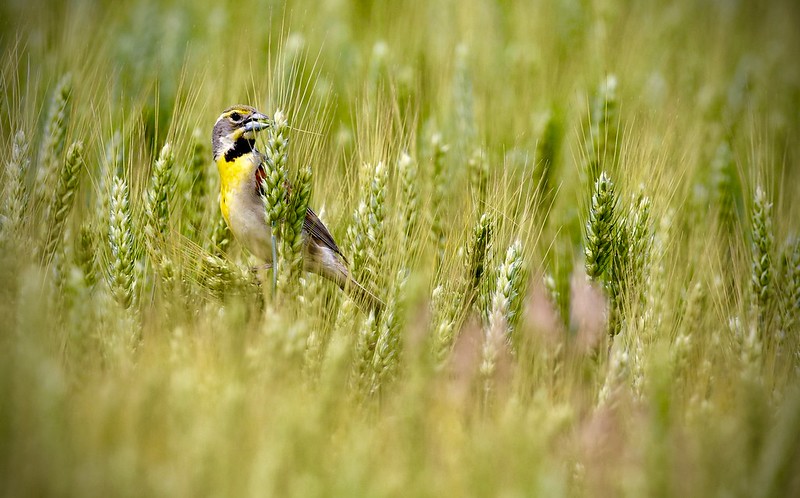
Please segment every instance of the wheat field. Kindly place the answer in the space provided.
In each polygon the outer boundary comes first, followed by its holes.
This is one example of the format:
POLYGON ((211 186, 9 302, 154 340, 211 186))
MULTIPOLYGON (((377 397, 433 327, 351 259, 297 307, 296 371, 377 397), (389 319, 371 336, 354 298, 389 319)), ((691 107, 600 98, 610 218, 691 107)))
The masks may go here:
POLYGON ((195 2, 28 0, 0 4, 0 179, 0 494, 9 496, 800 496, 800 64, 800 7, 787 1, 446 0, 375 2, 364 0, 195 2), (211 128, 222 109, 237 103, 253 105, 282 124, 262 133, 257 143, 279 179, 290 179, 329 227, 358 280, 386 303, 378 314, 362 308, 327 280, 302 272, 297 219, 274 210, 281 197, 265 198, 265 213, 277 228, 275 266, 268 270, 232 237, 218 209, 219 176, 210 151, 211 128))

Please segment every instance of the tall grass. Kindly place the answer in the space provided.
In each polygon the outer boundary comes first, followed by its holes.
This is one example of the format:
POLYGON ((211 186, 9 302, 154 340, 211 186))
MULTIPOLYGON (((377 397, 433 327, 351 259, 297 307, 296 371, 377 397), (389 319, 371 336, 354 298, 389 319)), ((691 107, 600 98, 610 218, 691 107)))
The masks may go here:
POLYGON ((799 73, 796 66, 800 12, 792 2, 664 2, 362 2, 338 0, 228 4, 201 0, 188 5, 143 2, 8 3, 0 7, 0 144, 3 154, 0 243, 0 490, 10 496, 222 495, 361 496, 791 496, 800 494, 800 389, 800 225, 799 73), (257 142, 267 158, 265 213, 275 236, 275 265, 268 270, 232 237, 217 207, 218 176, 209 151, 210 129, 221 110, 236 103, 252 104, 276 122, 257 142), (381 310, 363 310, 334 284, 301 270, 301 224, 306 205, 318 212, 346 255, 352 274, 386 304, 381 310))

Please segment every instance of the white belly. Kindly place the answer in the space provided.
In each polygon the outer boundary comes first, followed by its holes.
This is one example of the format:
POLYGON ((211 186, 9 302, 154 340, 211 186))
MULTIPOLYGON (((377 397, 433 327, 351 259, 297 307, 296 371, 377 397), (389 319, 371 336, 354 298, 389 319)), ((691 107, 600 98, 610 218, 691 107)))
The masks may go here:
POLYGON ((272 247, 271 228, 266 224, 264 204, 253 188, 248 188, 245 194, 231 195, 229 201, 229 228, 238 241, 254 255, 268 263, 272 263, 272 247))

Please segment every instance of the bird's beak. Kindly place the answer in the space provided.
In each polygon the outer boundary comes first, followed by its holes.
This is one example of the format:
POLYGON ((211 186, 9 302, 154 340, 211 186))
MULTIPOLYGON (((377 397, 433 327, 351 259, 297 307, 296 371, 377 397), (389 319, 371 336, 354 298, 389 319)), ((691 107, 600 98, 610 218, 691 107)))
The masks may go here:
POLYGON ((271 126, 271 122, 269 117, 263 114, 259 113, 254 113, 246 123, 245 122, 244 128, 245 132, 257 132, 270 127, 271 126))

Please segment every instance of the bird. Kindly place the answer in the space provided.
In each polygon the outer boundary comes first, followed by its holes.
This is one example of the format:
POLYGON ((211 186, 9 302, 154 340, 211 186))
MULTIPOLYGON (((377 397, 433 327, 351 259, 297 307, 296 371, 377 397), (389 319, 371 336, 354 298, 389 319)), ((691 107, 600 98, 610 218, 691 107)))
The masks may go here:
MULTIPOLYGON (((264 155, 256 147, 256 134, 271 127, 271 119, 252 106, 239 104, 227 108, 217 118, 212 131, 212 146, 213 158, 218 168, 220 183, 219 205, 222 215, 236 240, 268 266, 272 266, 272 232, 267 220, 263 201, 262 180, 267 174, 268 163, 264 155)), ((328 229, 312 209, 307 207, 302 229, 303 267, 305 271, 315 273, 335 283, 359 305, 378 314, 384 303, 353 278, 347 266, 347 260, 328 229)), ((285 187, 290 190, 292 186, 287 183, 285 187)))

